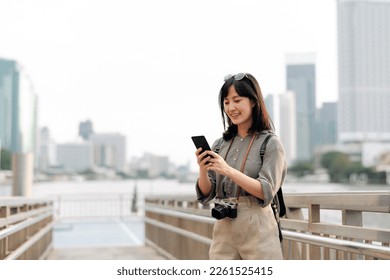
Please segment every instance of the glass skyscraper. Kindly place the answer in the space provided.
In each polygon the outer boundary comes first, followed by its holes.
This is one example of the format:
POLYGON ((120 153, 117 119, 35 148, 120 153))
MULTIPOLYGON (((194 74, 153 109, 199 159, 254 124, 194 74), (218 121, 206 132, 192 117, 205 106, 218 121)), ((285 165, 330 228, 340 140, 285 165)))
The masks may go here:
POLYGON ((315 137, 314 133, 315 125, 316 103, 316 80, 315 55, 311 53, 305 54, 289 54, 286 58, 286 74, 287 90, 294 91, 296 103, 296 133, 297 137, 296 142, 296 160, 301 161, 306 161, 311 159, 313 153, 315 142, 315 137))
POLYGON ((12 60, 0 59, 0 140, 2 148, 12 152, 13 190, 13 195, 27 195, 32 184, 33 168, 33 154, 36 148, 37 116, 37 97, 32 87, 32 84, 29 78, 18 63, 12 60))
POLYGON ((37 97, 33 90, 31 81, 21 67, 16 61, 10 60, 0 59, 0 136, 2 147, 14 153, 27 152, 33 152, 35 148, 37 124, 37 97))
POLYGON ((337 0, 338 36, 339 94, 338 115, 338 125, 339 141, 343 143, 373 141, 390 141, 390 0, 337 0))

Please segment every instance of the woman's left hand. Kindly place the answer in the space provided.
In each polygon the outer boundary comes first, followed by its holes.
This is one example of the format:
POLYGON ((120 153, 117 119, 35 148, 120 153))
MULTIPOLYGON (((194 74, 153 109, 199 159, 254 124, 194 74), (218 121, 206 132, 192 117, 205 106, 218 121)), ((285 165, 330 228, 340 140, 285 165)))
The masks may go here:
POLYGON ((208 162, 209 162, 207 167, 208 169, 216 172, 219 174, 226 176, 228 175, 229 171, 231 168, 222 157, 218 154, 212 151, 207 151, 207 154, 213 157, 208 160, 208 162))

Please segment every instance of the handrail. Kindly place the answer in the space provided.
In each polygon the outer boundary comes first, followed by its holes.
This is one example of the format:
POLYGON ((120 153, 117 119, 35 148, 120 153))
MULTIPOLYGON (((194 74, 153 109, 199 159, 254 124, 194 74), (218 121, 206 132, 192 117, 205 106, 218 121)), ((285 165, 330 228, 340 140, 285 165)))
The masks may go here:
POLYGON ((39 259, 44 257, 46 253, 50 250, 52 242, 53 216, 53 202, 48 199, 36 199, 21 197, 2 197, 0 200, 0 259, 39 259))
MULTIPOLYGON (((285 194, 285 201, 288 209, 287 216, 281 219, 282 230, 284 237, 282 245, 285 259, 390 259, 390 229, 382 228, 371 228, 363 225, 363 213, 377 213, 381 218, 386 220, 390 210, 390 191, 375 192, 319 193, 304 193, 285 194), (336 212, 337 222, 326 217, 327 223, 321 220, 322 209, 339 211, 340 217, 336 212), (307 209, 307 212, 303 213, 301 209, 307 209)), ((158 196, 145 198, 145 231, 147 243, 153 244, 158 248, 179 259, 207 258, 207 245, 212 236, 212 231, 214 219, 208 216, 213 204, 205 205, 199 204, 194 196, 179 197, 167 196, 158 196), (185 244, 190 247, 185 250, 176 250, 176 243, 164 241, 168 239, 178 239, 178 243, 185 244), (196 233, 196 239, 192 238, 188 232, 196 233), (196 247, 197 252, 193 252, 196 247)))
POLYGON ((202 222, 210 224, 214 224, 215 223, 215 219, 211 217, 208 217, 189 213, 176 210, 172 210, 160 207, 155 207, 146 205, 145 207, 145 211, 153 212, 155 213, 169 215, 169 216, 182 218, 193 221, 202 222))
MULTIPOLYGON (((288 230, 282 230, 284 238, 290 240, 298 242, 302 242, 313 245, 322 246, 326 246, 331 249, 346 251, 351 253, 362 254, 375 258, 390 259, 390 247, 385 247, 369 244, 346 240, 337 239, 314 235, 306 233, 295 232, 288 230)), ((169 216, 181 218, 187 220, 202 222, 213 224, 216 220, 214 218, 191 214, 189 213, 166 209, 160 207, 146 206, 144 210, 151 212, 169 216)), ((171 225, 146 217, 145 222, 166 230, 173 232, 209 245, 211 244, 211 239, 171 225)))
POLYGON ((132 203, 132 198, 133 194, 128 192, 120 193, 111 192, 113 193, 89 193, 67 194, 61 194, 54 196, 55 206, 56 220, 92 218, 110 218, 115 217, 124 218, 132 215, 131 209, 132 203))
POLYGON ((390 213, 390 191, 371 191, 369 192, 357 191, 351 192, 321 193, 290 193, 286 195, 285 202, 290 208, 304 208, 310 205, 321 205, 321 209, 338 210, 342 209, 363 211, 365 212, 369 212, 390 213))
POLYGON ((181 229, 177 227, 166 224, 162 222, 157 221, 157 220, 146 217, 145 220, 146 223, 150 224, 169 231, 173 232, 192 239, 208 245, 210 245, 212 241, 212 239, 203 236, 192 232, 190 231, 181 229))
POLYGON ((12 217, 0 218, 0 228, 10 224, 14 224, 27 219, 29 218, 37 215, 43 213, 54 210, 52 206, 46 206, 48 207, 44 207, 26 212, 21 213, 10 216, 12 217))
POLYGON ((29 239, 14 251, 8 255, 5 259, 6 260, 15 260, 17 259, 42 238, 51 231, 53 226, 54 222, 51 222, 48 224, 37 233, 29 239))
POLYGON ((376 258, 385 259, 390 259, 390 247, 379 246, 375 245, 346 240, 332 238, 303 233, 295 232, 287 230, 282 230, 282 233, 285 238, 292 241, 308 243, 308 244, 320 246, 326 246, 331 249, 346 251, 357 254, 361 254, 372 257, 376 258))
POLYGON ((34 218, 30 218, 24 221, 8 227, 0 231, 0 240, 24 229, 41 221, 51 216, 51 213, 44 213, 34 218))

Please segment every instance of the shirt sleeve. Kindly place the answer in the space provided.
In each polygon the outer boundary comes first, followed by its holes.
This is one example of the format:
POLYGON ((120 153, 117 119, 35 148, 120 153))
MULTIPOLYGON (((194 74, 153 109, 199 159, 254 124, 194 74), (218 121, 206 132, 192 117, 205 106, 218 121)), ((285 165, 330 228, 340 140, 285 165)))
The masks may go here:
MULTIPOLYGON (((209 203, 211 200, 215 198, 216 194, 216 172, 214 171, 209 171, 208 174, 211 184, 211 189, 210 193, 206 196, 203 195, 200 189, 199 184, 199 179, 197 180, 195 188, 196 188, 197 201, 203 204, 209 203)), ((220 138, 215 141, 211 148, 214 152, 217 145, 222 142, 220 138)))
POLYGON ((273 135, 267 144, 265 153, 263 159, 262 167, 259 172, 259 175, 257 179, 261 184, 264 196, 263 200, 259 199, 259 204, 264 207, 270 204, 283 182, 287 171, 287 165, 284 152, 284 149, 278 137, 274 136, 273 135))

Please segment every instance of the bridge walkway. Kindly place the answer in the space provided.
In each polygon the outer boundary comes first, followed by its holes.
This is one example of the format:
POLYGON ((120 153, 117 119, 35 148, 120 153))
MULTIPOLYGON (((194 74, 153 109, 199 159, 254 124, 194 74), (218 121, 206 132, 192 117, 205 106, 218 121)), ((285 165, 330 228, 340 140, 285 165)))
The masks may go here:
POLYGON ((166 258, 151 247, 145 246, 144 237, 144 217, 138 216, 134 216, 121 219, 99 219, 77 220, 65 220, 55 223, 53 230, 53 240, 52 247, 45 259, 52 260, 160 260, 166 258))

